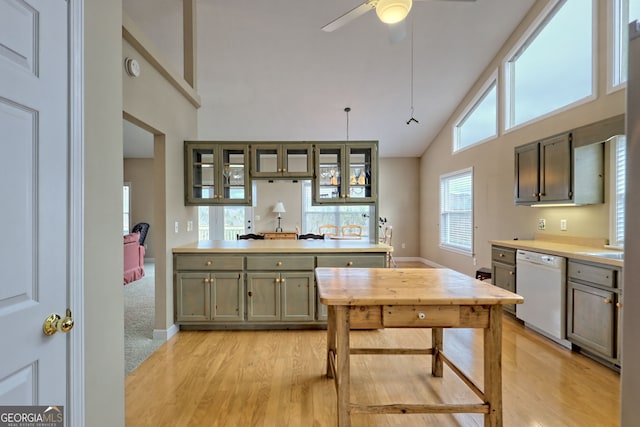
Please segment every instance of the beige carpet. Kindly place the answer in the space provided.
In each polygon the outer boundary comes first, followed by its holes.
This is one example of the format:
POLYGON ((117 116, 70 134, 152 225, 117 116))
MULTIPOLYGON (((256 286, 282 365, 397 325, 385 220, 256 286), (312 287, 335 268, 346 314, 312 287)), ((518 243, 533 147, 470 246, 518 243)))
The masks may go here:
POLYGON ((155 311, 155 265, 151 263, 145 263, 145 276, 141 279, 124 286, 124 330, 125 376, 133 371, 161 345, 163 341, 153 339, 153 335, 155 311))

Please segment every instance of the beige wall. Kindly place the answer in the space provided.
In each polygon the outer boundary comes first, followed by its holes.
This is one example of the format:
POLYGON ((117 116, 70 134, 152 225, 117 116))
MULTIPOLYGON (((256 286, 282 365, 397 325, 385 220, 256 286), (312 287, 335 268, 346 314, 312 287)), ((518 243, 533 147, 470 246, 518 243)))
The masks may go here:
POLYGON ((84 319, 83 323, 85 344, 85 411, 86 425, 124 426, 124 384, 123 297, 122 274, 123 269, 122 240, 122 182, 123 170, 122 119, 121 28, 122 6, 121 1, 84 0, 84 65, 85 69, 84 150, 85 171, 84 192, 84 319))
MULTIPOLYGON (((568 230, 562 235, 589 237, 608 237, 609 212, 607 178, 605 184, 606 203, 587 207, 555 208, 514 207, 514 147, 529 142, 623 113, 625 109, 625 91, 620 90, 611 94, 606 94, 606 15, 606 2, 598 2, 600 19, 597 26, 602 30, 598 38, 597 99, 540 121, 500 135, 497 139, 452 155, 452 126, 466 105, 492 73, 499 67, 508 50, 514 45, 532 20, 548 1, 542 0, 537 2, 522 23, 495 57, 448 122, 420 159, 420 234, 421 240, 420 255, 424 258, 471 275, 478 267, 490 267, 490 247, 488 241, 492 239, 532 238, 537 230, 537 218, 547 219, 547 229, 545 233, 560 234, 559 225, 560 218, 568 220, 568 230), (478 265, 474 265, 474 258, 439 249, 439 175, 473 166, 474 192, 474 250, 478 265)), ((604 165, 608 172, 608 161, 604 165)), ((502 70, 498 79, 502 80, 502 70)))
POLYGON ((265 231, 275 231, 277 224, 276 214, 272 212, 274 205, 279 201, 283 202, 287 212, 282 214, 281 225, 284 231, 295 231, 296 226, 301 227, 302 219, 302 181, 294 182, 291 180, 274 180, 272 183, 267 180, 254 180, 255 190, 254 195, 254 217, 256 222, 254 231, 262 232, 265 231))
POLYGON ((131 205, 130 209, 131 221, 131 227, 138 223, 143 222, 149 223, 150 227, 145 242, 146 251, 145 259, 154 259, 154 233, 155 229, 154 214, 154 160, 149 158, 124 158, 124 181, 130 183, 130 191, 131 205))
MULTIPOLYGON (((154 133, 154 191, 155 237, 153 250, 156 263, 156 308, 155 329, 166 330, 173 324, 173 311, 172 248, 197 240, 197 208, 184 206, 183 140, 197 139, 197 127, 196 108, 126 41, 122 41, 122 54, 120 62, 126 57, 136 58, 141 66, 141 75, 136 78, 129 77, 121 66, 123 85, 123 109, 128 119, 154 133), (192 221, 194 226, 192 231, 186 232, 187 221, 192 221), (179 229, 178 233, 174 232, 176 221, 179 229)), ((133 23, 126 21, 129 31, 139 34, 133 23)), ((140 41, 150 50, 153 46, 140 35, 140 41)), ((157 59, 162 63, 166 63, 158 55, 157 59)))
POLYGON ((393 226, 392 244, 394 248, 394 257, 414 258, 419 256, 420 252, 419 240, 420 236, 420 214, 419 210, 420 202, 416 195, 420 195, 420 162, 418 158, 380 158, 379 163, 379 217, 387 217, 387 224, 393 226))

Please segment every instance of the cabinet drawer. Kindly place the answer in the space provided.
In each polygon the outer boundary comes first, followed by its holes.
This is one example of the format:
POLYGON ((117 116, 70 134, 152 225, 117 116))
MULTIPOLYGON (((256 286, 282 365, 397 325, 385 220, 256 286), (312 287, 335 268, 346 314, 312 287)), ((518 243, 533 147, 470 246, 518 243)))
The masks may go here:
POLYGON ((579 280, 593 283, 608 287, 615 287, 615 270, 609 268, 592 265, 584 264, 572 261, 569 261, 568 266, 568 277, 579 280))
POLYGON ((493 246, 492 249, 492 260, 495 261, 507 264, 515 264, 515 260, 516 250, 509 248, 497 247, 493 246))
POLYGON ((247 270, 301 270, 306 271, 314 269, 314 260, 313 256, 292 256, 288 255, 274 256, 247 256, 247 270))
POLYGON ((449 305, 441 306, 387 306, 383 307, 383 325, 386 327, 416 327, 420 328, 441 327, 482 328, 487 328, 489 324, 489 310, 488 306, 479 307, 475 306, 453 306, 449 305))
POLYGON ((371 268, 384 268, 386 265, 386 261, 385 254, 375 255, 358 255, 347 254, 343 255, 323 255, 317 256, 317 267, 348 267, 371 268))
POLYGON ((243 256, 222 256, 210 254, 202 255, 177 255, 175 258, 175 264, 174 268, 179 271, 186 270, 197 270, 201 271, 218 270, 243 270, 243 256))

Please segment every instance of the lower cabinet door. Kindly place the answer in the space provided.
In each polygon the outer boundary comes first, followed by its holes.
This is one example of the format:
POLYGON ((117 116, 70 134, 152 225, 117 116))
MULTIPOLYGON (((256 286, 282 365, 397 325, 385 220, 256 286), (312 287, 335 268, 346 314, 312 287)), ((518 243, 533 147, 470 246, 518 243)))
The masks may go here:
POLYGON ((244 298, 243 273, 235 272, 237 273, 216 273, 211 275, 211 320, 214 322, 244 321, 244 298))
POLYGON ((567 337, 570 341, 588 350, 609 358, 614 357, 614 331, 616 311, 615 302, 615 292, 609 291, 570 281, 568 281, 567 337))
MULTIPOLYGON (((492 267, 492 283, 497 286, 512 292, 516 293, 516 280, 515 267, 514 265, 504 264, 496 262, 493 262, 492 267)), ((504 304, 503 309, 515 315, 515 304, 504 304)))
POLYGON ((315 307, 315 296, 314 277, 313 273, 299 272, 293 272, 289 273, 281 273, 280 280, 282 311, 282 321, 309 321, 314 319, 315 307))
POLYGON ((176 304, 176 321, 208 321, 210 318, 210 297, 209 274, 203 273, 181 273, 177 275, 176 304))
POLYGON ((247 273, 247 321, 262 321, 269 322, 281 320, 280 301, 280 274, 276 272, 257 272, 255 273, 247 273))

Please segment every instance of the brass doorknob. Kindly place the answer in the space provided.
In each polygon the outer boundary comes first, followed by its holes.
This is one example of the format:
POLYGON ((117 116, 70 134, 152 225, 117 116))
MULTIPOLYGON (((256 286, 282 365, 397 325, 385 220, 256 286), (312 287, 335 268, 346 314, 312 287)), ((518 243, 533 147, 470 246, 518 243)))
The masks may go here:
POLYGON ((52 314, 45 319, 43 326, 43 333, 48 336, 52 335, 59 331, 66 333, 72 329, 74 325, 74 319, 73 321, 71 310, 67 309, 65 318, 61 318, 60 314, 54 313, 52 314))

